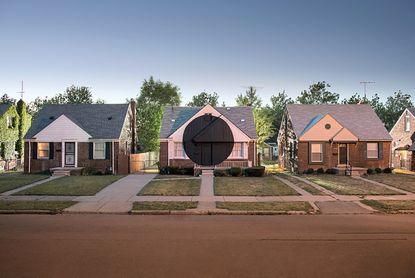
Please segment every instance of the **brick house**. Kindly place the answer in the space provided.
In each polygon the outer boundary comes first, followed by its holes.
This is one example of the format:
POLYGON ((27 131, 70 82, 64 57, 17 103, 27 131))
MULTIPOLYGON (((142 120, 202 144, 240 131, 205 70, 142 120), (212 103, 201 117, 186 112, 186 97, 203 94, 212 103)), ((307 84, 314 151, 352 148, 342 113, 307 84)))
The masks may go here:
POLYGON ((0 104, 0 167, 0 171, 7 170, 11 169, 16 166, 16 155, 15 148, 16 142, 19 138, 19 129, 18 131, 19 116, 16 109, 16 106, 12 104, 0 104))
POLYGON ((340 174, 344 174, 347 169, 363 173, 369 168, 385 168, 390 166, 390 152, 392 139, 381 121, 371 107, 365 104, 333 104, 313 105, 291 104, 286 107, 278 136, 279 160, 282 167, 292 172, 302 172, 310 168, 315 170, 321 167, 325 170, 329 168, 337 168, 340 174))
POLYGON ((124 174, 128 173, 128 155, 135 149, 135 103, 129 104, 79 104, 45 105, 35 118, 25 137, 24 169, 26 173, 35 173, 49 171, 69 172, 89 167, 97 171, 124 174))
POLYGON ((162 124, 160 134, 160 167, 168 166, 187 167, 199 167, 187 157, 183 147, 183 133, 187 125, 195 118, 208 114, 221 118, 227 123, 231 130, 235 141, 231 155, 223 162, 215 167, 250 167, 256 165, 256 148, 257 136, 251 107, 212 107, 210 104, 203 107, 175 107, 169 106, 164 108, 162 124))
POLYGON ((406 109, 399 118, 391 130, 390 133, 393 139, 392 144, 392 166, 396 168, 415 171, 415 156, 413 153, 415 150, 415 108, 411 107, 406 109))

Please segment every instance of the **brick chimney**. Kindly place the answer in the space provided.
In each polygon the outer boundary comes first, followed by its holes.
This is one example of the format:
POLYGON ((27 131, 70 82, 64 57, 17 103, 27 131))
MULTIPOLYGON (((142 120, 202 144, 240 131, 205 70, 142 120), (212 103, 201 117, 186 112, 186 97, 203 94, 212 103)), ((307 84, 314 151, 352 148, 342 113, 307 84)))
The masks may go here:
POLYGON ((134 99, 132 98, 130 102, 130 107, 132 112, 132 116, 131 121, 132 121, 131 126, 132 130, 131 135, 132 139, 131 148, 131 152, 133 155, 136 151, 136 133, 137 129, 136 124, 136 112, 137 114, 136 107, 136 103, 134 99))

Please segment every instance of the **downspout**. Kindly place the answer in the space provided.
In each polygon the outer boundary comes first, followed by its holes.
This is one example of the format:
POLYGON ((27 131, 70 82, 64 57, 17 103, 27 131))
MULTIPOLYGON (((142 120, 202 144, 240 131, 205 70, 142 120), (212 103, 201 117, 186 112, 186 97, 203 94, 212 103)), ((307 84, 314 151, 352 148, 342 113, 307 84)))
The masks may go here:
POLYGON ((112 142, 112 164, 113 174, 116 174, 115 165, 115 160, 114 162, 115 156, 115 145, 113 140, 112 142))

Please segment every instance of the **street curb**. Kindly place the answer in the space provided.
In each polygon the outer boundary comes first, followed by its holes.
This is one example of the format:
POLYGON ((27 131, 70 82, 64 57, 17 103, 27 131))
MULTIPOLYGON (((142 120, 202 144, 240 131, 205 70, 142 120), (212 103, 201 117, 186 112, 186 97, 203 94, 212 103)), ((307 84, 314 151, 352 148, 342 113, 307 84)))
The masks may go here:
POLYGON ((59 212, 48 210, 0 210, 0 214, 47 214, 51 215, 60 214, 63 212, 59 212))
POLYGON ((128 214, 137 215, 308 215, 319 214, 319 212, 294 211, 236 211, 214 210, 192 211, 174 211, 142 210, 133 210, 128 214))

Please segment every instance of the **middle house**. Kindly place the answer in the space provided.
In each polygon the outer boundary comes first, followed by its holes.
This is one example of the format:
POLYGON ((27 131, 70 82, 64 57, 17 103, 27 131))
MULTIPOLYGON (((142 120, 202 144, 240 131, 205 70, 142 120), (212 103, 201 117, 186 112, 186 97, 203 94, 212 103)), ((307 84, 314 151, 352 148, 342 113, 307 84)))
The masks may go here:
POLYGON ((232 167, 251 167, 256 165, 256 146, 257 136, 251 107, 212 107, 210 104, 203 107, 180 107, 168 106, 164 108, 163 118, 160 135, 160 167, 170 166, 179 167, 199 167, 187 157, 183 147, 183 133, 188 124, 195 118, 208 114, 219 117, 225 121, 231 129, 234 139, 234 145, 231 155, 223 162, 215 167, 225 168, 232 167))

